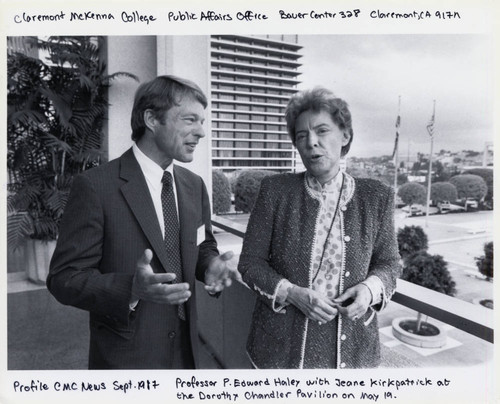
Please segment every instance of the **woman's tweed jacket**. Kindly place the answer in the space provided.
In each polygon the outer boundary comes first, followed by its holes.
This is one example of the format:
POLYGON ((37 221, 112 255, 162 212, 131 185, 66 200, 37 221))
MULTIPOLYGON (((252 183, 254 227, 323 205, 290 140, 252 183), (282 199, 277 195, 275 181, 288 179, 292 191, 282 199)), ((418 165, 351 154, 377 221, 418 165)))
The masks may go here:
MULTIPOLYGON (((311 287, 312 279, 310 268, 316 221, 320 205, 306 190, 305 175, 301 173, 267 177, 262 180, 260 192, 249 221, 240 258, 239 269, 247 285, 258 293, 247 345, 248 354, 257 368, 301 368, 304 360, 305 341, 309 321, 301 311, 291 304, 279 313, 273 310, 273 305, 280 282, 285 279, 301 287, 311 287)), ((401 269, 394 227, 393 190, 374 179, 355 179, 345 174, 351 185, 351 195, 339 206, 344 252, 340 277, 339 294, 362 281, 370 275, 376 275, 382 282, 384 289, 382 303, 373 309, 380 311, 393 294, 401 269)), ((364 322, 370 319, 373 310, 369 310, 364 316, 354 322, 340 315, 333 321, 338 321, 337 346, 323 346, 325 354, 336 351, 337 367, 355 368, 376 367, 380 362, 380 347, 376 317, 365 326, 364 322)))

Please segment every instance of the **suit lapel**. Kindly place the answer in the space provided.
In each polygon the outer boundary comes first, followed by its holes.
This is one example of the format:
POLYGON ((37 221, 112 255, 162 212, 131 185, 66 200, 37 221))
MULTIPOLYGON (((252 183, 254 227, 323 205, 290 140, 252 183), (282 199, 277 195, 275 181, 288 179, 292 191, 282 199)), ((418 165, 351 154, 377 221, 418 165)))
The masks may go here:
POLYGON ((196 218, 198 214, 196 207, 196 203, 200 201, 201 196, 194 188, 185 171, 174 165, 174 173, 177 195, 180 227, 181 245, 181 253, 183 268, 183 273, 186 282, 193 284, 195 279, 195 268, 197 259, 197 255, 195 249, 196 245, 197 227, 196 218))
POLYGON ((130 149, 121 157, 120 174, 121 178, 127 181, 121 188, 122 193, 152 247, 154 255, 158 258, 164 268, 167 268, 167 258, 163 239, 155 210, 147 184, 141 169, 133 154, 132 148, 130 149))

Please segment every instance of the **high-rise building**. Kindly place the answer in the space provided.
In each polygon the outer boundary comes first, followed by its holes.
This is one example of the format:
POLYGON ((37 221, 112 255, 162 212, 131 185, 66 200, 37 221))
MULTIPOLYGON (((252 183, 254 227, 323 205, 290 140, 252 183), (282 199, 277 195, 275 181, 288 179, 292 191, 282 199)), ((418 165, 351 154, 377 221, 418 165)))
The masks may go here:
POLYGON ((215 35, 211 38, 211 68, 212 164, 213 168, 229 172, 239 169, 267 169, 281 172, 294 171, 301 162, 287 134, 284 113, 288 100, 297 90, 300 63, 297 61, 302 55, 298 53, 302 47, 297 44, 297 36, 263 36, 215 35))

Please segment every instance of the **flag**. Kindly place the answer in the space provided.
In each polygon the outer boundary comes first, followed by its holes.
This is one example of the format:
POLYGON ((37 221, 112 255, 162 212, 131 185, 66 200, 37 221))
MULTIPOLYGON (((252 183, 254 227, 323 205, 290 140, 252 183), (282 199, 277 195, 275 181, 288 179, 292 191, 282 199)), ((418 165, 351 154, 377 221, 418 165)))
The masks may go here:
POLYGON ((429 122, 426 127, 429 134, 432 139, 434 132, 434 129, 435 117, 434 112, 429 122))
POLYGON ((396 134, 394 148, 393 153, 391 158, 394 158, 396 154, 398 146, 399 136, 399 131, 401 120, 399 115, 398 115, 395 126, 396 128, 396 134))

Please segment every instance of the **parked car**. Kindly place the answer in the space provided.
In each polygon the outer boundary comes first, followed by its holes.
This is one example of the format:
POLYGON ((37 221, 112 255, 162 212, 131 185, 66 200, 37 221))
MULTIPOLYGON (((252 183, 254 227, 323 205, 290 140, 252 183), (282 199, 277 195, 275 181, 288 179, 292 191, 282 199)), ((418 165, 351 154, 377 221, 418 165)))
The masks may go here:
POLYGON ((413 205, 409 206, 405 206, 402 210, 407 213, 408 216, 419 216, 424 214, 424 211, 422 207, 417 205, 413 205))
POLYGON ((467 198, 465 202, 466 208, 467 209, 471 208, 472 209, 478 209, 479 206, 477 201, 475 199, 471 198, 467 198))
POLYGON ((400 208, 405 206, 405 203, 404 203, 399 195, 397 195, 396 198, 395 202, 395 206, 396 208, 400 208))
POLYGON ((479 206, 478 201, 472 198, 467 198, 465 199, 461 199, 456 201, 456 204, 462 207, 466 211, 471 211, 478 210, 479 206))
POLYGON ((438 208, 440 213, 443 214, 447 213, 451 211, 451 205, 449 201, 442 201, 441 203, 440 201, 437 205, 438 208))

